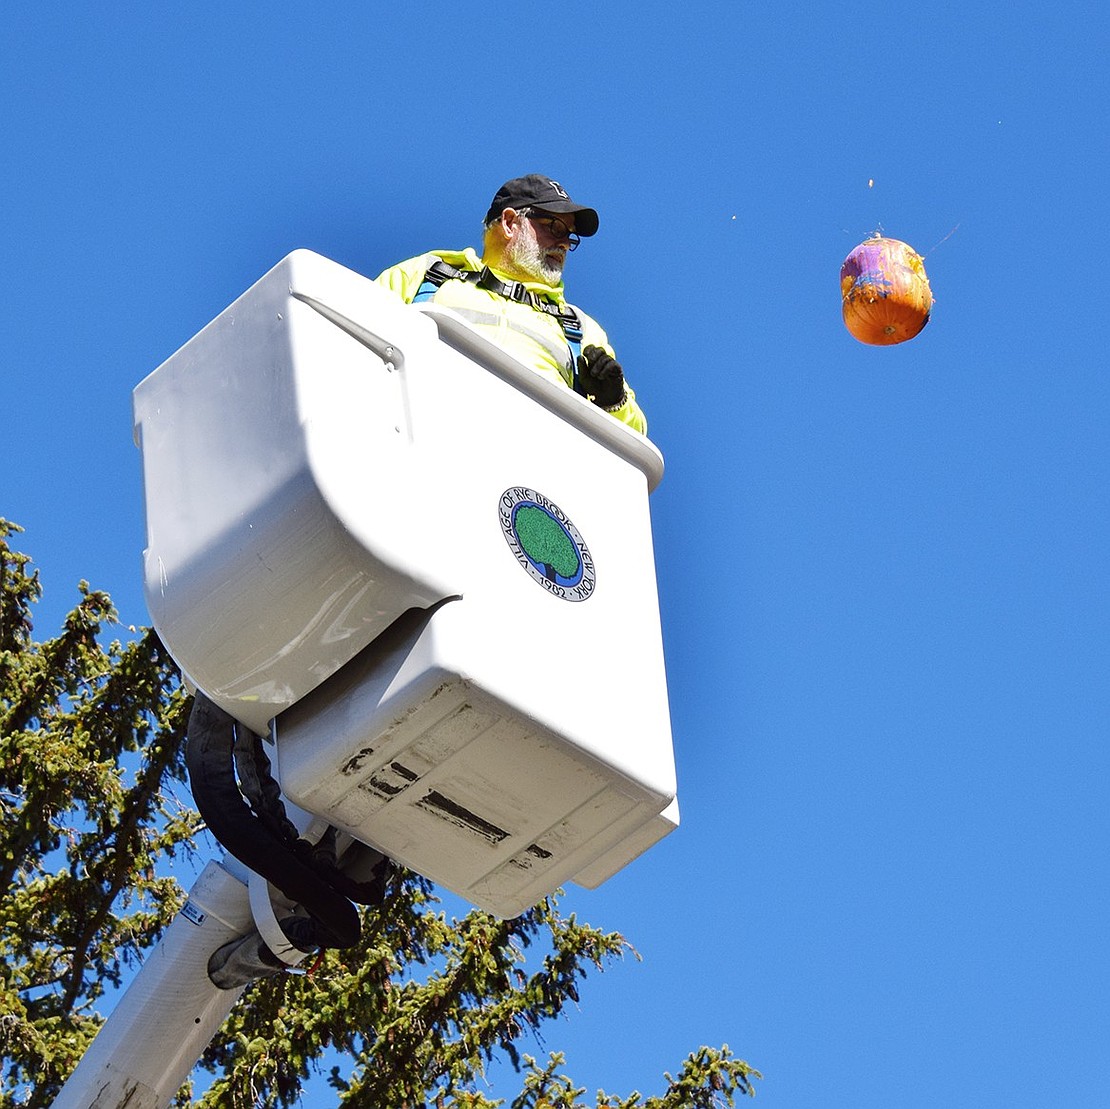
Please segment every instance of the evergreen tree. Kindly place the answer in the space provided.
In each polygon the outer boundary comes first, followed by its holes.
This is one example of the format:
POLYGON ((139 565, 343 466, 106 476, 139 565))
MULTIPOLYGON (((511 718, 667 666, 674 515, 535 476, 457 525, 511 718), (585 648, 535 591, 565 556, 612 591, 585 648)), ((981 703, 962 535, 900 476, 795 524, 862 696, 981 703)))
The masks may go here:
MULTIPOLYGON (((140 963, 186 898, 170 870, 188 860, 204 831, 186 788, 183 749, 190 700, 172 660, 151 628, 104 646, 101 633, 117 619, 108 596, 80 582, 80 598, 57 637, 39 644, 32 637, 31 610, 42 594, 38 573, 7 541, 20 528, 0 518, 0 1075, 0 1106, 48 1106, 100 1027, 97 1005, 140 963)), ((383 905, 365 911, 358 947, 325 953, 308 973, 291 973, 253 983, 206 1051, 193 1080, 177 1097, 177 1106, 293 1106, 326 1053, 343 1060, 328 1075, 336 1104, 351 1107, 489 1109, 502 1104, 479 1093, 487 1063, 505 1056, 523 1076, 511 1109, 585 1109, 584 1093, 563 1074, 558 1052, 542 1063, 521 1051, 522 1040, 577 999, 580 979, 629 950, 625 939, 562 915, 555 896, 510 921, 476 911, 448 921, 427 881, 403 870, 393 877, 383 905)), ((736 1094, 752 1095, 756 1072, 729 1050, 702 1048, 690 1055, 659 1097, 595 1095, 596 1109, 675 1109, 732 1105, 736 1094)))

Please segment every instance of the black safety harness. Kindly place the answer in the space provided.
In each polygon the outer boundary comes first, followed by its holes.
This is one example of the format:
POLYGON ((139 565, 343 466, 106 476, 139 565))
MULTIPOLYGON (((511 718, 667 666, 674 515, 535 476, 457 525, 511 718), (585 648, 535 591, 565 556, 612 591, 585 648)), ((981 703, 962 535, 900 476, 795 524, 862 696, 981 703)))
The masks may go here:
POLYGON ((460 280, 475 283, 481 288, 554 317, 560 324, 570 350, 574 391, 581 392, 578 376, 578 360, 581 350, 583 332, 577 313, 570 305, 562 307, 527 288, 525 284, 519 281, 507 282, 499 278, 486 265, 480 270, 466 270, 455 267, 438 258, 427 270, 412 303, 430 300, 447 280, 460 280))

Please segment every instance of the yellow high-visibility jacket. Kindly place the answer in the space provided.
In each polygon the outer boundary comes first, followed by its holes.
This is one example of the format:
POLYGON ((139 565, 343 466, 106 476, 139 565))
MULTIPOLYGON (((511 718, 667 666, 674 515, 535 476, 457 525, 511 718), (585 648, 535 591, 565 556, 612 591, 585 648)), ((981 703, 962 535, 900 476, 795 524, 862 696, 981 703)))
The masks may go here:
MULTIPOLYGON (((566 337, 557 318, 523 303, 511 300, 494 291, 481 288, 474 281, 446 280, 431 297, 435 303, 450 308, 517 359, 545 376, 569 386, 573 384, 574 369, 566 337)), ((429 252, 390 267, 376 278, 377 283, 391 290, 410 304, 416 295, 430 266, 439 259, 459 269, 480 271, 484 263, 471 247, 463 251, 446 250, 429 252)), ((647 420, 626 380, 626 400, 617 408, 603 410, 637 431, 646 434, 647 420)), ((577 307, 573 306, 582 327, 582 348, 595 344, 615 356, 604 331, 597 322, 577 307)), ((536 282, 524 282, 526 288, 561 307, 567 306, 562 283, 555 287, 536 282)), ((503 281, 512 282, 513 278, 492 270, 503 281)))

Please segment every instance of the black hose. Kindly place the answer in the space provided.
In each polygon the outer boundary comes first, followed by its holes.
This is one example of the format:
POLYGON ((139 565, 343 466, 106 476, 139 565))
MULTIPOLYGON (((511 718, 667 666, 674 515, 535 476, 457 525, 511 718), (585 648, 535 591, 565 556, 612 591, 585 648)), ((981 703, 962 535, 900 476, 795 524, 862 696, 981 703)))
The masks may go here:
POLYGON ((188 727, 186 759, 194 799, 201 815, 220 844, 252 871, 256 872, 309 913, 309 919, 302 918, 297 937, 289 937, 303 950, 307 940, 313 947, 348 948, 358 943, 361 922, 352 902, 330 887, 290 846, 253 812, 241 792, 234 772, 235 729, 243 727, 199 691, 195 697, 188 727))
POLYGON ((240 788, 258 818, 303 861, 334 890, 356 904, 377 905, 384 899, 386 884, 393 867, 386 857, 369 846, 355 842, 346 848, 341 869, 337 849, 337 829, 329 826, 319 841, 314 843, 301 838, 295 825, 288 819, 279 786, 272 774, 271 765, 262 737, 249 733, 235 744, 234 759, 240 788), (347 872, 353 868, 366 870, 368 863, 370 873, 361 880, 347 872))

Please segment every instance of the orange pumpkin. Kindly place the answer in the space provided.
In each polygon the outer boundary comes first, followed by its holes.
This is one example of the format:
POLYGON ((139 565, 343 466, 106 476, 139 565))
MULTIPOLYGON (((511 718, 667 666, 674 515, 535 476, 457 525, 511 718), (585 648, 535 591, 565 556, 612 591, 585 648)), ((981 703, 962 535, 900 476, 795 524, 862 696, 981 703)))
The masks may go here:
POLYGON ((844 322, 849 332, 860 342, 876 345, 891 345, 913 338, 923 329, 929 319, 933 300, 922 257, 902 241, 876 236, 857 246, 846 258, 841 268, 842 309, 844 322))

